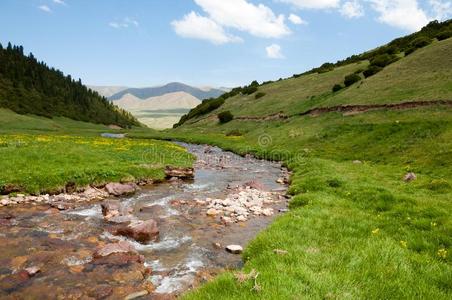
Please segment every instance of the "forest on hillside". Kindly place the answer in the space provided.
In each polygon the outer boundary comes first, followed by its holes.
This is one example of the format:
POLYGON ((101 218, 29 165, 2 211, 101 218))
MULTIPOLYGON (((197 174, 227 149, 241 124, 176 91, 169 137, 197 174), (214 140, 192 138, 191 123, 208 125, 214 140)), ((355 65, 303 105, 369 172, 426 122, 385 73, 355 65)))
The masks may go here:
POLYGON ((122 127, 139 126, 140 124, 131 114, 110 103, 107 99, 83 85, 80 79, 76 80, 69 75, 65 76, 60 70, 48 67, 45 63, 37 60, 32 53, 25 56, 23 46, 14 46, 9 43, 5 49, 0 43, 0 108, 6 108, 20 114, 33 114, 48 117, 66 117, 75 120, 109 125, 114 124, 122 127))

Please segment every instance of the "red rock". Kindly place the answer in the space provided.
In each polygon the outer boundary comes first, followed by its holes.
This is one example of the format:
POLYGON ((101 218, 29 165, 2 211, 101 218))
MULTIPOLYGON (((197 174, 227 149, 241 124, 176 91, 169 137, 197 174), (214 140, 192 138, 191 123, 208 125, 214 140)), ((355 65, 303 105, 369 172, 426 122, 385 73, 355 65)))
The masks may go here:
POLYGON ((105 188, 109 194, 116 196, 129 195, 134 193, 139 189, 137 185, 134 183, 120 184, 122 183, 110 183, 105 186, 105 188))
POLYGON ((8 276, 4 278, 0 281, 0 289, 6 292, 10 292, 18 288, 27 282, 30 278, 29 274, 27 271, 23 270, 21 271, 16 273, 8 276))
POLYGON ((121 242, 107 244, 103 246, 97 248, 96 252, 94 253, 94 257, 96 258, 109 256, 109 255, 117 253, 130 253, 137 254, 137 252, 133 245, 129 243, 124 241, 119 241, 121 242))
POLYGON ((152 220, 145 221, 140 221, 134 222, 126 226, 123 226, 117 229, 116 234, 132 238, 137 241, 141 243, 146 243, 150 241, 156 241, 159 236, 159 231, 156 220, 152 220))
POLYGON ((244 185, 244 187, 250 187, 250 188, 262 191, 267 191, 269 190, 263 183, 259 181, 254 180, 252 181, 246 182, 244 185))
POLYGON ((173 177, 181 179, 193 179, 194 177, 194 169, 192 168, 179 168, 175 167, 167 166, 165 170, 166 177, 169 178, 173 178, 173 177))

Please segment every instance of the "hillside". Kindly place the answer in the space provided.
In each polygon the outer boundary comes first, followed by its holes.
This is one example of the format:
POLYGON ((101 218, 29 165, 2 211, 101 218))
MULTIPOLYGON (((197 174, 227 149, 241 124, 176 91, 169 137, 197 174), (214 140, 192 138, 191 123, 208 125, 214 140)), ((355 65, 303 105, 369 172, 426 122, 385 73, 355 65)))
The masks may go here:
POLYGON ((228 272, 188 295, 186 299, 294 299, 300 297, 316 299, 449 299, 452 295, 451 277, 452 273, 452 222, 451 217, 452 175, 452 39, 433 39, 414 50, 397 51, 392 54, 397 57, 369 77, 363 73, 376 63, 375 58, 328 66, 327 70, 309 72, 281 81, 256 84, 234 90, 228 95, 197 107, 173 130, 153 136, 215 145, 242 154, 251 154, 260 158, 283 161, 293 172, 290 184, 290 212, 280 217, 245 249, 243 272, 228 272), (260 275, 257 279, 243 282, 239 279, 254 270, 260 275), (218 122, 220 113, 230 111, 233 119, 223 118, 223 123, 218 122), (344 86, 347 75, 358 75, 359 79, 344 86), (333 91, 335 84, 341 86, 333 91))
POLYGON ((163 86, 156 87, 138 88, 132 88, 126 89, 108 98, 113 101, 121 99, 124 95, 129 94, 133 95, 141 99, 146 99, 148 98, 161 96, 169 93, 180 92, 184 92, 189 94, 196 98, 202 100, 210 98, 215 98, 219 96, 225 92, 222 90, 210 88, 209 89, 203 88, 203 89, 190 86, 180 83, 173 82, 175 83, 170 83, 163 86))
POLYGON ((85 87, 80 80, 76 81, 69 75, 65 76, 61 71, 49 67, 44 63, 39 61, 31 54, 25 56, 23 47, 9 45, 4 49, 0 44, 0 108, 7 108, 21 114, 33 114, 48 117, 65 117, 80 121, 105 124, 114 124, 122 126, 140 125, 138 121, 126 111, 120 109, 98 94, 85 87))

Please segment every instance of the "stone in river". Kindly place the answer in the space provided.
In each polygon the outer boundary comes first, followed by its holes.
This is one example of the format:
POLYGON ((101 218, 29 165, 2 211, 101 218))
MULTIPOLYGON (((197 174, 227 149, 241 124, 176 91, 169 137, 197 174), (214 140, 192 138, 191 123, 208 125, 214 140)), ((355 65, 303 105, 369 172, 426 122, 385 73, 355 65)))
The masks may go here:
POLYGON ((167 178, 171 178, 173 177, 181 179, 193 179, 194 177, 194 169, 192 168, 179 168, 175 167, 167 166, 165 170, 165 174, 167 178))
POLYGON ((135 299, 140 298, 149 294, 150 293, 146 290, 142 290, 144 291, 140 291, 135 293, 130 294, 124 298, 126 299, 124 300, 131 300, 135 299))
POLYGON ((233 254, 241 254, 243 252, 243 248, 239 245, 230 245, 226 247, 226 251, 233 254))
POLYGON ((219 211, 213 208, 210 209, 205 213, 209 216, 215 216, 220 213, 219 212, 219 211))
POLYGON ((151 220, 145 221, 139 221, 133 222, 126 226, 120 227, 116 232, 117 235, 121 235, 132 238, 137 241, 141 243, 146 243, 150 241, 156 241, 159 236, 159 231, 156 220, 151 220))
POLYGON ((120 184, 122 183, 110 183, 105 186, 105 188, 109 194, 116 196, 129 195, 134 193, 138 190, 138 186, 134 183, 120 184))
POLYGON ((124 241, 119 241, 121 242, 107 244, 104 246, 98 248, 94 254, 95 259, 96 258, 109 256, 109 255, 117 253, 132 253, 136 254, 137 252, 133 245, 129 243, 124 241))

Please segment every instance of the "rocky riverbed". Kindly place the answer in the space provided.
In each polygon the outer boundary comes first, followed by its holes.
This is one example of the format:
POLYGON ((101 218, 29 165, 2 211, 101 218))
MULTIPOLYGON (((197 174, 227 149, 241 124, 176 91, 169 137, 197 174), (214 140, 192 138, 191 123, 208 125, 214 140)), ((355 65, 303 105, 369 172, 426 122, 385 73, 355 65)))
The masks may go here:
MULTIPOLYGON (((98 299, 171 298, 210 278, 225 269, 241 267, 242 262, 239 253, 254 236, 271 222, 275 216, 286 210, 288 200, 285 194, 289 173, 278 164, 235 155, 213 147, 192 145, 184 145, 197 156, 194 178, 189 181, 179 180, 180 170, 167 170, 174 177, 167 183, 144 186, 133 195, 126 196, 130 191, 121 190, 124 186, 113 186, 98 188, 87 188, 69 194, 34 196, 17 195, 1 199, 0 220, 0 299, 42 299, 43 294, 48 299, 98 299)), ((139 189, 134 185, 130 185, 135 190, 139 189)))

